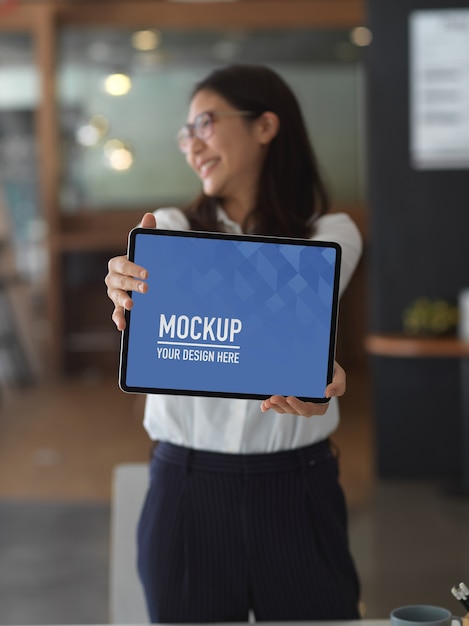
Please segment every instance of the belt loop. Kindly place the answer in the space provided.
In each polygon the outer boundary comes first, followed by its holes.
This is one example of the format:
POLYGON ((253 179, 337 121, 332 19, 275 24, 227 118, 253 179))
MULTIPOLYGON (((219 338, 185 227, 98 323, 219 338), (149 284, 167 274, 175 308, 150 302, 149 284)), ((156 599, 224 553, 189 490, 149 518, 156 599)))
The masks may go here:
POLYGON ((184 466, 185 474, 188 475, 191 469, 192 453, 193 452, 191 448, 185 448, 184 462, 184 466))
POLYGON ((246 457, 243 457, 243 476, 245 484, 248 479, 248 472, 247 461, 246 457))
POLYGON ((300 466, 301 470, 304 472, 307 470, 308 466, 308 459, 306 458, 308 454, 304 448, 301 448, 297 450, 297 454, 299 458, 300 466))

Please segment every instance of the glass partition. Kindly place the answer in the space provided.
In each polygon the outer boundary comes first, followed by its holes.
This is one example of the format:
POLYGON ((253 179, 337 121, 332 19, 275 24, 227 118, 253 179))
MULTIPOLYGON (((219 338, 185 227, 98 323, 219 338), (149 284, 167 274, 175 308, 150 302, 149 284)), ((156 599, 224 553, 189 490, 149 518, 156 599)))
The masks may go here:
POLYGON ((362 69, 359 46, 352 44, 348 30, 228 31, 194 31, 158 30, 134 31, 66 28, 60 32, 58 44, 58 91, 62 147, 62 172, 60 194, 61 210, 67 214, 112 209, 154 208, 165 205, 182 205, 194 196, 200 183, 187 166, 175 143, 176 130, 186 121, 189 94, 195 82, 216 66, 234 62, 267 64, 284 76, 299 98, 311 136, 336 205, 358 205, 363 203, 361 113, 362 69))
POLYGON ((36 274, 44 271, 43 258, 38 258, 39 250, 38 244, 44 232, 44 224, 39 199, 35 118, 40 99, 38 70, 35 64, 33 41, 29 34, 0 33, 0 207, 3 211, 3 217, 8 223, 7 228, 15 248, 16 266, 17 271, 26 278, 35 278, 36 274))

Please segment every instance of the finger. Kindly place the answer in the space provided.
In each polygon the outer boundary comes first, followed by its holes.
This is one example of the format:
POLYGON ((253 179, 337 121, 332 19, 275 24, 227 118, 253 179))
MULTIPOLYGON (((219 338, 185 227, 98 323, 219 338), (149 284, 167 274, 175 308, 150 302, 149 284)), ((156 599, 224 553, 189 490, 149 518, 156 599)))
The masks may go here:
POLYGON ((286 400, 283 396, 276 395, 269 398, 263 401, 261 405, 261 409, 264 412, 270 409, 272 409, 279 413, 284 414, 290 412, 290 408, 286 400))
POLYGON ((290 412, 298 415, 304 417, 309 418, 313 416, 321 416, 325 414, 328 408, 328 403, 321 403, 305 402, 295 397, 290 396, 285 399, 291 408, 290 412))
POLYGON ((108 289, 108 296, 114 304, 116 308, 119 307, 125 310, 131 310, 133 306, 133 301, 130 295, 126 291, 122 290, 114 290, 108 289))
POLYGON ((138 267, 128 262, 120 261, 116 260, 113 264, 109 263, 110 270, 105 278, 105 282, 108 288, 107 293, 109 298, 117 305, 123 306, 128 310, 132 304, 125 304, 132 302, 128 292, 136 291, 145 294, 148 290, 148 284, 143 281, 115 270, 118 268, 126 270, 131 266, 138 267))
POLYGON ((122 307, 118 306, 114 309, 112 316, 112 319, 116 326, 119 331, 123 331, 125 329, 126 325, 124 310, 122 307))
POLYGON ((295 397, 274 396, 264 401, 261 405, 261 410, 264 412, 271 409, 281 414, 285 414, 296 415, 307 418, 314 416, 321 416, 325 414, 328 409, 328 403, 319 403, 305 402, 295 397))
POLYGON ((153 213, 145 213, 142 219, 141 223, 141 227, 144 228, 156 228, 156 219, 153 213))
POLYGON ((144 280, 148 278, 148 273, 146 269, 128 260, 126 256, 118 256, 109 260, 108 265, 108 273, 106 277, 106 284, 109 284, 109 281, 114 281, 117 275, 127 276, 144 280))
POLYGON ((325 393, 325 397, 330 398, 336 396, 336 397, 344 395, 346 388, 346 373, 344 369, 336 362, 335 362, 333 379, 330 384, 326 388, 325 393))
POLYGON ((121 305, 126 307, 124 308, 129 308, 124 303, 126 300, 131 298, 130 292, 147 293, 149 287, 146 282, 136 280, 130 277, 119 275, 112 275, 107 282, 108 288, 107 292, 109 298, 113 301, 115 305, 121 305))
POLYGON ((325 398, 339 397, 343 395, 344 395, 346 389, 344 385, 332 382, 326 387, 325 394, 325 398))

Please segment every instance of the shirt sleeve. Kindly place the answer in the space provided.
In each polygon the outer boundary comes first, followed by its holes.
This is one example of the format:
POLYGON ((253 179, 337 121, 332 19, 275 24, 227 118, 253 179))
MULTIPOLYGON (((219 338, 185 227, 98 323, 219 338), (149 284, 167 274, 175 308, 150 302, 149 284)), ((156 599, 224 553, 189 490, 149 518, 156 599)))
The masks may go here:
POLYGON ((349 283, 361 256, 363 247, 362 238, 357 226, 349 216, 345 213, 339 213, 322 216, 316 222, 316 231, 311 240, 336 242, 341 246, 342 252, 341 269, 339 285, 339 295, 341 296, 349 283))

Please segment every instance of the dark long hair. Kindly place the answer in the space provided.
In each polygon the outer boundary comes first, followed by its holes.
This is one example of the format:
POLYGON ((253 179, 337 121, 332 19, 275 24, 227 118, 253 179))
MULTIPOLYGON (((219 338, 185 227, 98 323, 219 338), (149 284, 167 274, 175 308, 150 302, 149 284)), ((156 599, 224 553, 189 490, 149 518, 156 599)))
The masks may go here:
MULTIPOLYGON (((278 133, 269 145, 258 184, 257 202, 243 225, 243 230, 249 233, 279 236, 308 237, 313 233, 315 219, 329 210, 329 199, 317 162, 297 99, 289 87, 277 73, 265 66, 249 65, 231 65, 214 71, 196 85, 192 93, 191 99, 201 90, 209 90, 217 93, 237 109, 251 111, 255 119, 267 110, 276 113, 280 121, 278 133)), ((220 226, 217 222, 217 206, 220 199, 201 194, 186 210, 192 230, 220 231, 220 226)))

